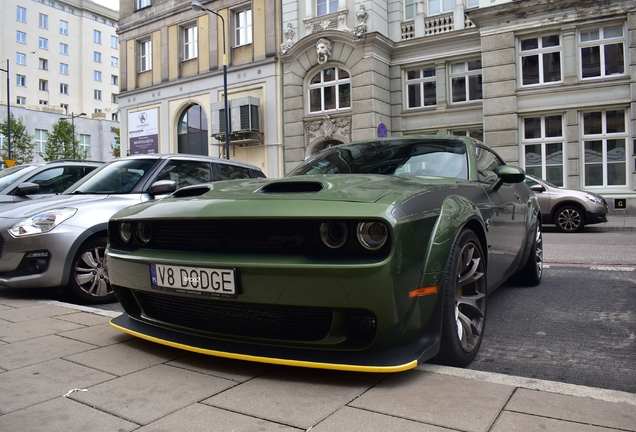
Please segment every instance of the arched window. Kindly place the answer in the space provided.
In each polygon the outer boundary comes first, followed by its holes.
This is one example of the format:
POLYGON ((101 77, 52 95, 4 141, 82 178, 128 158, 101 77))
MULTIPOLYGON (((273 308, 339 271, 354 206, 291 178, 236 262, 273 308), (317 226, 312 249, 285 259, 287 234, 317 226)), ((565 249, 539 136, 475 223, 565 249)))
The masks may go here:
POLYGON ((350 75, 346 70, 334 67, 328 67, 317 73, 311 80, 309 84, 309 109, 310 113, 324 112, 350 108, 351 104, 351 94, 350 75))
POLYGON ((203 109, 198 105, 192 105, 183 112, 178 124, 178 153, 194 154, 201 155, 208 155, 208 126, 207 117, 203 109))

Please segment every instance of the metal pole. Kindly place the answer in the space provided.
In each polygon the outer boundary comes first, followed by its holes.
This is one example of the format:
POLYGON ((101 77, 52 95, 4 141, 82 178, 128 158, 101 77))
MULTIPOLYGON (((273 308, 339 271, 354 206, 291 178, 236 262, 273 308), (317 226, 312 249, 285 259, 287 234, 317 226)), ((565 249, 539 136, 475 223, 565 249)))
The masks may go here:
POLYGON ((72 138, 73 154, 73 158, 75 161, 76 157, 76 152, 74 136, 75 131, 74 124, 74 119, 75 117, 73 111, 72 114, 71 118, 72 122, 72 138))
POLYGON ((10 103, 10 84, 9 59, 7 59, 7 69, 0 69, 1 71, 5 71, 7 74, 7 81, 6 79, 7 87, 7 140, 8 144, 7 149, 8 149, 7 154, 8 155, 7 159, 12 160, 11 143, 11 126, 10 103))

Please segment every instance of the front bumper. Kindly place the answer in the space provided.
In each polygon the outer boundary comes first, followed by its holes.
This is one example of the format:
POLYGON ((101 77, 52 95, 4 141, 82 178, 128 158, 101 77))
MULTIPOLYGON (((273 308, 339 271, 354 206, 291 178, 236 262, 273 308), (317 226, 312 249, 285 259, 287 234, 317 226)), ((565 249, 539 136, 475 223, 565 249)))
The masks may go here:
POLYGON ((604 210, 598 211, 586 211, 586 224, 595 224, 600 223, 607 222, 607 216, 608 212, 606 207, 604 210))

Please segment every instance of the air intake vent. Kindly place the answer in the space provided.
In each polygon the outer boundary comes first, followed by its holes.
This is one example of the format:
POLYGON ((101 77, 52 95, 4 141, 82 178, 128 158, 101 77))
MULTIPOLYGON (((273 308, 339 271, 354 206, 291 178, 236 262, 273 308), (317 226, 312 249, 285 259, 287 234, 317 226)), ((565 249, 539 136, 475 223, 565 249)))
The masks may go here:
POLYGON ((197 185, 190 187, 185 187, 180 189, 171 195, 171 198, 179 198, 194 197, 202 195, 210 191, 211 187, 206 185, 197 185))
POLYGON ((293 182, 282 182, 270 183, 259 190, 259 193, 313 193, 321 191, 324 187, 323 183, 310 181, 297 181, 293 182))

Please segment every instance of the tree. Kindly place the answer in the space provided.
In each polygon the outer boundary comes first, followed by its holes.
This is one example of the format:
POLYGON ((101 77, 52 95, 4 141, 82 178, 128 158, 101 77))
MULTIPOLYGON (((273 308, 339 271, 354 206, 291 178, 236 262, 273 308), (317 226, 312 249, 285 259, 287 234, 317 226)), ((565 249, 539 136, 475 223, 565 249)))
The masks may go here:
POLYGON ((88 157, 87 152, 79 147, 79 142, 73 134, 73 126, 67 119, 59 119, 53 126, 52 131, 48 136, 48 140, 46 148, 43 155, 44 160, 49 161, 64 159, 76 159, 83 160, 88 157))
MULTIPOLYGON (((29 163, 33 160, 34 154, 35 143, 33 140, 33 136, 28 135, 26 131, 26 127, 23 122, 21 117, 17 119, 11 113, 10 122, 10 133, 11 155, 8 154, 8 146, 6 146, 0 150, 3 159, 8 159, 10 155, 12 159, 16 160, 16 164, 22 164, 29 163)), ((0 132, 7 140, 8 130, 8 123, 6 119, 0 124, 0 132)))
POLYGON ((110 131, 115 132, 116 136, 114 137, 114 141, 111 145, 111 149, 113 156, 117 158, 121 157, 120 133, 120 128, 112 127, 110 131))

